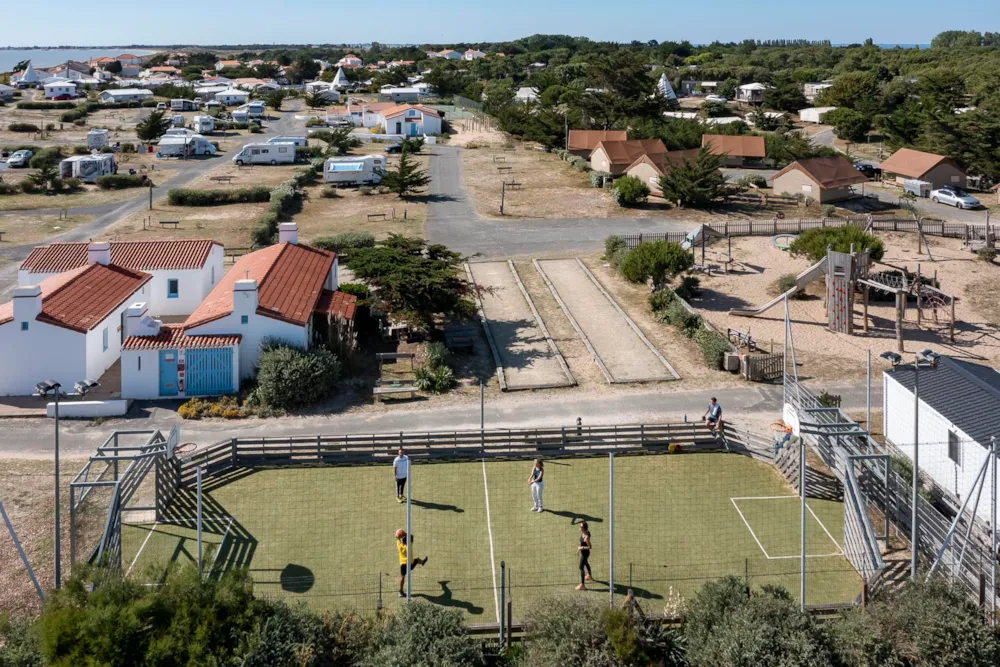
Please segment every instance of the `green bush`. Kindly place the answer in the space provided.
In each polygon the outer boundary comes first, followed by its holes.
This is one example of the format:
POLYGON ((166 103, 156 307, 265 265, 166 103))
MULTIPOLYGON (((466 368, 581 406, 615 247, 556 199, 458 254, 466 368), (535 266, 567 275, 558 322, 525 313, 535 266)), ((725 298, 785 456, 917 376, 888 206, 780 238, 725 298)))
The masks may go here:
POLYGON ((676 300, 676 296, 672 290, 664 287, 656 290, 651 293, 648 300, 651 310, 655 313, 663 310, 669 305, 676 300))
POLYGON ((23 101, 16 104, 17 109, 32 110, 48 110, 71 109, 76 108, 76 103, 71 101, 43 102, 23 101))
POLYGON ((748 187, 751 185, 761 188, 767 187, 767 179, 763 176, 759 174, 747 174, 737 180, 737 184, 744 187, 748 187))
POLYGON ((4 182, 0 182, 0 196, 7 195, 15 195, 20 192, 20 188, 17 184, 4 182))
POLYGON ((277 216, 270 213, 266 213, 251 227, 250 236, 251 245, 256 248, 265 247, 273 244, 277 228, 277 216), (269 217, 266 221, 264 216, 269 216, 273 217, 273 225, 269 217))
POLYGON ((27 133, 39 131, 39 126, 29 123, 17 122, 8 124, 8 130, 12 132, 22 132, 27 133))
POLYGON ((677 328, 686 336, 690 338, 695 338, 699 331, 703 330, 703 319, 698 315, 689 311, 684 305, 680 299, 675 299, 670 303, 657 313, 659 320, 665 323, 673 325, 677 328))
POLYGON ((209 206, 244 203, 259 203, 271 200, 271 190, 265 186, 253 186, 253 187, 229 190, 202 190, 190 188, 175 188, 168 191, 168 201, 171 206, 209 206))
POLYGON ((63 180, 63 184, 67 191, 72 192, 80 189, 83 184, 81 180, 77 178, 67 178, 63 180))
POLYGON ((622 236, 614 235, 606 237, 604 247, 605 247, 604 256, 604 260, 610 260, 618 250, 627 248, 626 241, 622 236))
POLYGON ((821 215, 825 218, 836 217, 836 207, 830 204, 821 206, 821 215))
POLYGON ((697 331, 693 337, 694 340, 702 352, 704 360, 707 366, 712 369, 721 369, 724 355, 730 348, 729 342, 719 334, 706 328, 702 328, 697 331))
MULTIPOLYGON (((774 290, 776 291, 776 295, 785 293, 797 286, 797 274, 783 274, 776 281, 774 290)), ((803 299, 806 295, 803 289, 791 294, 791 299, 803 299)))
POLYGON ((23 193, 28 194, 33 194, 37 193, 41 191, 41 187, 30 180, 26 179, 21 182, 20 186, 23 193))
POLYGON ((317 178, 317 170, 311 166, 296 169, 294 178, 293 179, 296 185, 300 187, 313 181, 317 178))
POLYGON ((573 168, 578 171, 585 172, 591 169, 589 163, 586 159, 578 156, 573 156, 569 161, 573 168))
POLYGON ((74 146, 72 150, 74 155, 90 155, 90 149, 86 146, 74 146))
POLYGON ((120 146, 120 153, 136 153, 136 144, 129 142, 123 142, 120 146))
POLYGON ((314 127, 321 126, 325 127, 327 124, 325 120, 320 118, 309 118, 305 123, 305 127, 314 127))
POLYGON ((374 641, 369 644, 369 653, 361 660, 362 667, 381 667, 400 665, 419 665, 447 667, 476 667, 484 664, 480 643, 469 637, 461 611, 418 601, 400 606, 382 627, 374 641))
POLYGON ((73 123, 75 124, 79 121, 84 120, 88 114, 99 109, 97 104, 89 102, 85 102, 60 115, 60 121, 73 123))
POLYGON ((884 254, 884 247, 881 239, 876 236, 869 234, 859 227, 854 225, 844 225, 836 228, 820 228, 807 230, 801 233, 790 245, 789 251, 794 256, 798 257, 802 256, 814 263, 819 261, 826 256, 828 245, 836 252, 849 253, 852 245, 856 251, 868 250, 873 261, 880 261, 884 254))
POLYGON ((132 175, 126 174, 115 174, 113 175, 106 175, 98 177, 95 182, 98 187, 104 190, 118 190, 144 186, 148 183, 148 179, 144 184, 144 176, 139 174, 132 175))
POLYGON ((357 296, 360 301, 368 298, 369 292, 367 285, 360 283, 341 283, 338 287, 338 291, 356 296, 357 296))
POLYGON ((450 355, 448 350, 444 343, 438 342, 429 342, 425 350, 427 368, 436 369, 446 365, 450 355))
POLYGON ((612 186, 611 191, 611 195, 613 199, 619 206, 626 207, 631 207, 646 202, 650 193, 648 186, 639 179, 631 176, 625 176, 616 180, 612 186))
POLYGON ((50 166, 55 167, 64 157, 60 147, 56 146, 43 148, 32 156, 29 161, 28 166, 33 169, 39 169, 45 166, 50 166))
POLYGON ((361 248, 371 248, 375 246, 375 240, 374 236, 371 232, 361 231, 350 231, 331 236, 318 237, 312 241, 312 245, 341 254, 346 250, 361 248))
POLYGON ((321 195, 324 198, 328 198, 332 199, 341 198, 341 195, 338 188, 332 185, 326 185, 322 188, 321 195))
POLYGON ((258 360, 257 380, 259 396, 262 402, 269 406, 286 410, 311 405, 332 393, 340 376, 341 366, 335 355, 324 348, 314 348, 307 351, 279 342, 265 342, 258 360))
POLYGON ((627 280, 634 283, 642 283, 652 279, 654 286, 659 286, 673 276, 689 268, 692 264, 692 259, 690 253, 686 252, 679 244, 665 241, 643 242, 628 252, 626 257, 619 267, 620 274, 627 280))
POLYGON ((685 276, 682 279, 680 284, 674 291, 678 297, 690 302, 693 298, 697 297, 700 292, 700 281, 697 277, 691 276, 685 276))
POLYGON ((627 247, 621 247, 615 251, 613 255, 609 259, 609 264, 618 271, 627 257, 630 251, 627 247))
POLYGON ((357 190, 361 196, 370 196, 374 194, 373 188, 366 186, 362 186, 357 190))
POLYGON ((43 661, 37 635, 27 616, 12 618, 0 614, 0 667, 42 667, 43 661))
POLYGON ((589 179, 592 187, 597 188, 603 188, 606 181, 612 178, 610 172, 596 171, 591 171, 589 174, 589 179))
POLYGON ((457 385, 457 381, 451 368, 447 366, 440 366, 435 368, 419 368, 414 371, 415 381, 415 385, 422 391, 433 393, 444 393, 452 389, 457 385))
POLYGON ((608 606, 588 597, 555 596, 537 605, 525 617, 531 619, 524 642, 526 655, 525 667, 545 667, 559 665, 590 666, 618 666, 613 650, 604 631, 602 620, 608 606))
POLYGON ((997 249, 990 247, 983 247, 979 248, 975 251, 978 258, 986 262, 991 263, 996 259, 997 255, 997 249))

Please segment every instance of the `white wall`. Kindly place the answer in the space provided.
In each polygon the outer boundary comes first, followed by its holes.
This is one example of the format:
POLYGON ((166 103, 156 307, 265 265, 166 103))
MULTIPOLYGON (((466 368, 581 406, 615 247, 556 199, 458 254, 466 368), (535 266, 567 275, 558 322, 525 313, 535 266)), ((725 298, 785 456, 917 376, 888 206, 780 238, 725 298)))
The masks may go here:
MULTIPOLYGON (((921 474, 932 478, 938 486, 958 497, 960 504, 970 494, 976 476, 988 453, 985 445, 976 442, 921 399, 919 407, 919 462, 921 474), (958 464, 948 457, 948 431, 956 432, 960 441, 960 455, 958 464)), ((911 460, 913 455, 913 419, 914 402, 912 393, 886 373, 884 377, 883 402, 883 427, 886 438, 911 460)), ((989 476, 981 494, 977 515, 987 522, 990 518, 989 497, 989 476)))
POLYGON ((85 347, 86 339, 85 334, 33 320, 29 321, 29 330, 21 331, 21 321, 14 320, 0 326, 0 349, 3 355, 3 362, 0 366, 0 396, 25 396, 34 393, 36 384, 43 380, 54 379, 65 387, 72 388, 75 382, 85 379, 87 375, 85 347))
POLYGON ((230 334, 239 334, 243 336, 239 351, 240 378, 252 377, 259 356, 261 343, 267 339, 278 339, 303 348, 309 347, 311 336, 308 326, 303 327, 254 313, 248 315, 248 324, 242 324, 239 314, 233 313, 225 317, 187 330, 187 335, 230 334))
POLYGON ((148 283, 126 300, 114 311, 95 327, 88 331, 86 337, 86 378, 97 379, 120 358, 123 331, 121 330, 122 316, 130 304, 139 301, 148 301, 150 288, 148 283), (106 327, 108 331, 108 348, 103 350, 103 331, 106 327))
MULTIPOLYGON (((98 401, 80 401, 71 399, 69 400, 60 400, 59 409, 59 418, 78 418, 89 419, 100 417, 124 416, 128 412, 129 400, 117 399, 98 401)), ((55 403, 50 401, 47 405, 47 416, 51 418, 55 416, 55 403)))

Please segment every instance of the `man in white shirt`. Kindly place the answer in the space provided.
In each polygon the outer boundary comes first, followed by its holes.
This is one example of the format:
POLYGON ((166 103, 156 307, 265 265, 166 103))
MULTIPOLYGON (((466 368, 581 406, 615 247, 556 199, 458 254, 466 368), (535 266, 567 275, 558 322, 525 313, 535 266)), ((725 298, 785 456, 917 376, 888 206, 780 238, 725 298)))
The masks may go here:
POLYGON ((397 456, 393 461, 394 474, 396 485, 396 496, 397 502, 401 503, 405 501, 405 497, 404 492, 409 470, 410 462, 409 457, 405 454, 403 449, 399 448, 397 456))

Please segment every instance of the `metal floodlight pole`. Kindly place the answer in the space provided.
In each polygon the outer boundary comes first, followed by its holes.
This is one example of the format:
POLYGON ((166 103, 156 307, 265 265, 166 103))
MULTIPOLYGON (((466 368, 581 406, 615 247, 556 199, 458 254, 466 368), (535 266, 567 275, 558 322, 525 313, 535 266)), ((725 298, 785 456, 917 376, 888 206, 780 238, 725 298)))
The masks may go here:
POLYGON ((54 415, 55 430, 54 437, 54 506, 55 539, 54 544, 55 576, 55 588, 59 589, 61 585, 61 526, 60 503, 60 474, 59 470, 60 464, 59 425, 59 402, 61 389, 57 382, 55 386, 54 415))
POLYGON ((800 519, 800 537, 801 543, 800 547, 801 551, 800 556, 800 609, 805 610, 806 598, 806 494, 805 467, 805 440, 800 435, 799 452, 800 459, 799 467, 800 519))
POLYGON ((912 487, 911 549, 911 578, 915 581, 917 577, 919 527, 918 529, 919 513, 919 449, 918 445, 919 439, 919 361, 914 359, 914 422, 913 426, 914 440, 912 487))
POLYGON ((500 580, 500 603, 499 626, 499 638, 501 647, 504 645, 505 627, 506 591, 506 571, 505 561, 502 560, 500 566, 500 571, 501 575, 500 580))
POLYGON ((197 520, 197 564, 199 575, 200 579, 203 572, 203 489, 202 485, 203 475, 202 465, 200 465, 196 468, 197 520))
POLYGON ((614 605, 614 566, 615 568, 614 528, 614 451, 609 454, 609 573, 608 577, 609 583, 609 603, 612 608, 614 605))
POLYGON ((412 563, 413 537, 411 531, 411 505, 413 478, 413 463, 411 458, 407 465, 407 469, 408 477, 406 487, 407 491, 406 504, 406 533, 407 547, 406 551, 407 555, 406 570, 406 598, 407 602, 411 602, 412 563))

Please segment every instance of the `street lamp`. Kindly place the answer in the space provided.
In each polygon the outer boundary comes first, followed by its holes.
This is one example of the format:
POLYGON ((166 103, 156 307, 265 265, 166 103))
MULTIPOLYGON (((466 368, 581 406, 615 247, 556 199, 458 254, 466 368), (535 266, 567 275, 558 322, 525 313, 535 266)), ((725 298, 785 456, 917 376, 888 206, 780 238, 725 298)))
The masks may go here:
MULTIPOLYGON (((911 579, 916 580, 917 576, 918 556, 918 527, 919 515, 918 510, 919 492, 919 450, 918 446, 919 436, 919 370, 921 362, 934 366, 939 355, 928 348, 917 353, 913 362, 914 378, 913 457, 912 490, 911 541, 911 579)), ((898 367, 902 361, 902 356, 894 352, 882 352, 880 357, 890 362, 894 368, 898 367)))
MULTIPOLYGON (((59 400, 61 396, 69 396, 61 390, 61 384, 55 380, 49 379, 37 383, 35 387, 37 395, 43 398, 54 397, 54 417, 55 421, 54 442, 54 514, 55 534, 54 549, 55 571, 55 588, 59 589, 61 585, 61 530, 60 507, 59 458, 59 400)), ((99 384, 96 380, 87 379, 75 383, 74 388, 76 395, 82 396, 99 384)))

